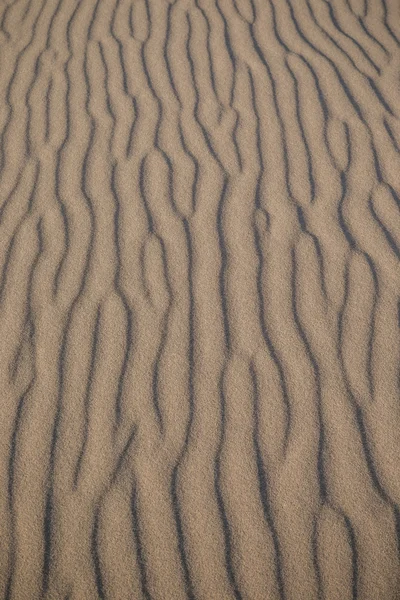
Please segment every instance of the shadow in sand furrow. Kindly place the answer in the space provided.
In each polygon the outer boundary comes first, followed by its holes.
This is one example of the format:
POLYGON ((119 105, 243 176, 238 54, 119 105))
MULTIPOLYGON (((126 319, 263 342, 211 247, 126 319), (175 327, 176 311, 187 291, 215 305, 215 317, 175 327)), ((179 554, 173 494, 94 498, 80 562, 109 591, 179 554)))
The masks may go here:
POLYGON ((98 540, 99 518, 99 510, 98 506, 95 510, 91 544, 91 552, 93 561, 97 593, 99 597, 102 600, 106 597, 105 592, 101 570, 101 565, 98 550, 98 540))
POLYGON ((224 443, 225 421, 225 400, 223 388, 223 381, 224 373, 223 371, 221 376, 220 391, 221 425, 220 438, 215 457, 214 478, 215 476, 215 492, 221 521, 223 526, 225 549, 224 547, 225 563, 229 581, 230 582, 234 598, 239 600, 243 597, 238 586, 232 562, 232 534, 231 527, 224 503, 220 487, 221 455, 224 443))
POLYGON ((252 107, 256 118, 256 142, 257 156, 259 163, 259 174, 257 181, 255 194, 254 227, 254 242, 256 253, 258 258, 257 279, 257 292, 258 296, 257 300, 259 313, 260 325, 264 341, 279 374, 279 378, 285 407, 286 417, 285 436, 284 447, 287 447, 291 421, 291 414, 290 403, 284 374, 281 363, 277 355, 266 328, 265 323, 264 304, 262 286, 262 275, 265 268, 264 257, 261 244, 262 228, 262 224, 267 231, 270 225, 268 212, 263 209, 261 195, 261 186, 263 178, 265 175, 265 168, 263 154, 261 146, 261 137, 260 118, 257 107, 256 95, 253 78, 250 71, 248 72, 252 107), (257 222, 257 216, 261 215, 261 228, 257 222))
POLYGON ((348 535, 348 540, 351 551, 352 561, 352 590, 351 588, 352 599, 356 599, 358 596, 358 571, 359 567, 358 562, 358 558, 356 540, 355 536, 354 529, 348 516, 343 515, 344 521, 348 535))
MULTIPOLYGON (((16 495, 18 499, 18 485, 14 482, 17 478, 19 460, 21 459, 18 446, 22 434, 21 431, 25 426, 24 419, 26 415, 25 403, 29 402, 30 394, 34 387, 37 374, 34 369, 32 381, 27 390, 19 399, 16 408, 10 443, 10 450, 8 464, 8 502, 10 515, 11 541, 10 549, 11 557, 11 561, 5 597, 12 598, 14 580, 18 575, 20 568, 20 556, 15 552, 19 542, 17 517, 16 512, 16 495)), ((32 284, 35 270, 43 250, 43 245, 41 223, 39 220, 36 227, 37 243, 37 251, 27 278, 28 283, 26 294, 26 309, 28 322, 32 322, 32 284)), ((32 335, 33 353, 35 352, 35 337, 34 330, 32 335)))
POLYGON ((93 374, 95 366, 96 354, 99 342, 99 330, 101 311, 101 306, 98 306, 97 311, 94 328, 89 369, 84 403, 84 410, 83 433, 81 447, 77 460, 73 480, 73 487, 77 489, 79 475, 82 461, 84 456, 88 439, 89 417, 89 400, 91 392, 91 386, 93 378, 93 374))
POLYGON ((297 302, 296 298, 298 294, 296 279, 296 275, 298 267, 295 250, 293 248, 291 253, 292 267, 291 271, 292 275, 291 281, 292 299, 292 312, 294 321, 308 359, 312 367, 312 374, 315 380, 316 408, 318 427, 319 431, 316 461, 320 496, 322 503, 326 501, 327 494, 326 483, 326 476, 324 470, 324 454, 325 450, 324 446, 325 434, 322 408, 321 387, 321 372, 316 358, 313 353, 305 331, 300 320, 297 308, 297 302))
POLYGON ((133 350, 133 312, 125 293, 121 285, 121 272, 122 258, 120 244, 120 216, 121 206, 116 183, 116 165, 114 164, 112 168, 111 181, 111 189, 115 202, 114 231, 114 235, 116 254, 116 265, 114 283, 115 289, 122 302, 126 316, 126 337, 124 357, 118 381, 118 387, 117 396, 115 402, 115 407, 116 427, 121 423, 121 402, 123 394, 124 383, 129 361, 133 350))
POLYGON ((271 510, 269 495, 269 487, 268 480, 260 446, 260 442, 259 438, 260 434, 259 403, 260 401, 257 380, 257 375, 253 365, 250 365, 250 372, 254 388, 254 431, 253 438, 257 469, 259 486, 259 490, 264 516, 266 521, 271 532, 275 554, 277 585, 280 599, 284 600, 285 596, 284 587, 284 574, 282 568, 282 556, 280 544, 271 510))
POLYGON ((285 408, 285 419, 284 450, 286 451, 288 445, 290 433, 292 416, 291 415, 291 404, 284 372, 281 361, 279 358, 272 342, 265 324, 265 313, 262 282, 263 274, 266 268, 264 262, 262 248, 259 235, 255 229, 255 244, 257 249, 257 253, 259 257, 259 265, 257 275, 257 280, 258 302, 260 314, 260 325, 265 343, 278 372, 280 385, 285 408))
POLYGON ((146 568, 146 561, 144 549, 142 546, 140 530, 140 517, 137 510, 136 495, 136 489, 134 485, 132 493, 131 507, 132 521, 132 530, 137 553, 137 559, 140 576, 140 585, 143 596, 146 600, 151 600, 152 597, 149 591, 148 586, 146 568))
POLYGON ((184 442, 181 452, 175 465, 172 472, 171 491, 172 501, 178 536, 178 543, 184 574, 187 597, 192 600, 195 596, 189 569, 189 565, 185 548, 185 542, 178 495, 178 478, 180 466, 187 450, 190 440, 195 409, 194 376, 194 305, 192 273, 193 261, 193 253, 189 225, 185 219, 183 222, 187 246, 188 260, 189 315, 189 326, 188 357, 188 393, 189 409, 184 442))

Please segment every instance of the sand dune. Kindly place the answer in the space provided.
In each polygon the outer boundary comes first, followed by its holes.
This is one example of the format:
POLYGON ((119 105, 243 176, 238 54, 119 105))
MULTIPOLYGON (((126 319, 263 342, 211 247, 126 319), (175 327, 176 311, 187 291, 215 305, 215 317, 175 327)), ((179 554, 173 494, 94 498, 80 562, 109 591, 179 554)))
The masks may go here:
POLYGON ((389 0, 1 0, 0 17, 0 380, 2 414, 0 429, 0 597, 9 600, 394 600, 400 597, 400 119, 400 2, 389 0))

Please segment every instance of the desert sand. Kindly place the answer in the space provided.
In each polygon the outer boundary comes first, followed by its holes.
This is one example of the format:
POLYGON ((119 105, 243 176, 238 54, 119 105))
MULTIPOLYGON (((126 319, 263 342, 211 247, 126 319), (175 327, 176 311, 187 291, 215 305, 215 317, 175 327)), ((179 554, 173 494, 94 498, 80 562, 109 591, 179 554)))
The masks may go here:
POLYGON ((400 597, 400 1, 394 0, 0 0, 0 599, 12 600, 394 600, 400 597))

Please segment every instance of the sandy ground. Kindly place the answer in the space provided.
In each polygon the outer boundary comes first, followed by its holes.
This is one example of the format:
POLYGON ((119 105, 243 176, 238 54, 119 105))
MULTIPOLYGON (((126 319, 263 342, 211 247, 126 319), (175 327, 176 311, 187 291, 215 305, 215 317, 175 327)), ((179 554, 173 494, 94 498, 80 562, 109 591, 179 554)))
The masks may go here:
POLYGON ((126 0, 0 0, 0 598, 7 600, 392 600, 400 598, 400 1, 394 0, 126 0))

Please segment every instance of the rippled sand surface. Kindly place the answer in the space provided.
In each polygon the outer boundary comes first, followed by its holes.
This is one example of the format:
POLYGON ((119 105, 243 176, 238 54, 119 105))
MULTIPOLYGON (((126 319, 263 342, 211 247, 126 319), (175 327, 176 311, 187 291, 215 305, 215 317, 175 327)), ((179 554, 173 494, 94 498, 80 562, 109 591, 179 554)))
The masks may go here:
POLYGON ((400 593, 400 1, 392 0, 0 0, 0 599, 13 600, 397 600, 400 593))

